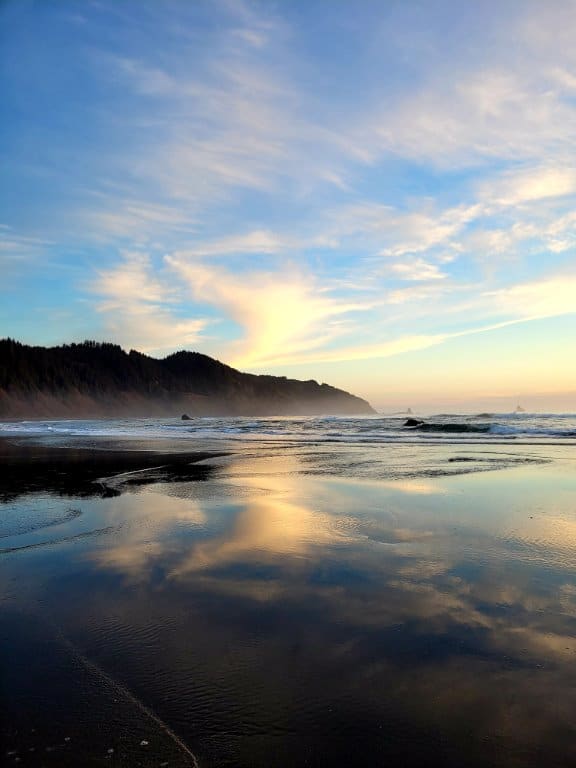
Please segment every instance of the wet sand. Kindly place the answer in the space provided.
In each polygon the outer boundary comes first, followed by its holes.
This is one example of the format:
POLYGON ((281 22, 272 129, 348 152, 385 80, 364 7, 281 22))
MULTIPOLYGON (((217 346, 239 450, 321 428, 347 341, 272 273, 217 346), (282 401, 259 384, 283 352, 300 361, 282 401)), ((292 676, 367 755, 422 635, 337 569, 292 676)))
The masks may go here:
POLYGON ((324 474, 325 456, 286 450, 254 450, 224 457, 221 452, 135 451, 56 448, 0 442, 3 468, 0 569, 3 759, 6 765, 285 766, 377 765, 527 768, 576 765, 576 640, 576 507, 576 474, 569 460, 451 476, 424 476, 382 480, 324 474))
POLYGON ((145 450, 139 450, 133 441, 129 442, 116 441, 112 446, 68 447, 41 445, 30 439, 21 439, 0 438, 0 464, 3 470, 0 479, 0 502, 31 493, 53 493, 74 497, 117 495, 118 491, 105 483, 105 478, 131 473, 133 477, 126 477, 125 481, 127 485, 151 482, 155 479, 161 479, 166 482, 178 480, 202 480, 208 478, 209 468, 197 463, 226 454, 215 451, 168 452, 154 449, 148 444, 145 450))

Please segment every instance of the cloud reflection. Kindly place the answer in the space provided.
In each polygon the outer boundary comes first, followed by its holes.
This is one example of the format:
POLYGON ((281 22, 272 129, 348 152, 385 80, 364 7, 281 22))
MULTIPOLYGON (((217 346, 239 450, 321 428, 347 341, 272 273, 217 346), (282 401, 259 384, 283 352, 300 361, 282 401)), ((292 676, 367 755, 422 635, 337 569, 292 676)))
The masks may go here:
MULTIPOLYGON (((192 708, 200 704, 211 713, 225 703, 225 730, 243 729, 246 722, 277 721, 288 715, 306 739, 308 719, 334 733, 334 719, 340 717, 358 732, 379 733, 377 723, 401 723, 418 741, 421 726, 458 751, 478 750, 481 765, 536 765, 514 761, 518 748, 529 754, 545 742, 552 753, 572 754, 571 742, 566 739, 573 711, 576 586, 566 555, 575 540, 569 536, 574 515, 567 489, 551 496, 562 476, 547 467, 537 474, 493 473, 413 485, 365 482, 301 475, 288 457, 283 465, 258 458, 227 465, 206 494, 192 485, 146 488, 145 492, 106 501, 112 517, 131 516, 119 539, 91 554, 96 569, 124 577, 112 600, 116 610, 130 617, 131 637, 145 639, 141 654, 163 647, 162 680, 192 708)), ((284 745, 292 738, 282 730, 284 745)))
MULTIPOLYGON (((535 589, 525 570, 539 563, 563 562, 573 547, 575 522, 558 509, 555 517, 526 518, 522 534, 496 520, 481 517, 482 500, 473 516, 454 527, 450 510, 459 504, 451 482, 350 483, 279 472, 263 476, 257 463, 249 471, 229 469, 233 481, 208 498, 177 498, 148 490, 131 498, 145 524, 130 525, 119 540, 91 555, 98 566, 145 583, 153 565, 161 565, 164 577, 161 589, 169 591, 176 582, 180 589, 209 591, 239 600, 273 603, 283 601, 319 603, 327 620, 359 629, 410 625, 418 635, 448 636, 458 627, 478 634, 476 641, 491 652, 531 655, 544 658, 562 658, 574 648, 565 619, 551 620, 551 616, 576 617, 576 587, 566 579, 559 593, 535 589), (234 493, 235 481, 242 490, 242 497, 234 493), (510 568, 502 565, 512 556, 510 568), (470 565, 477 561, 480 571, 470 565)), ((111 504, 110 523, 127 514, 120 498, 111 504)), ((491 480, 472 479, 488 489, 491 480)))

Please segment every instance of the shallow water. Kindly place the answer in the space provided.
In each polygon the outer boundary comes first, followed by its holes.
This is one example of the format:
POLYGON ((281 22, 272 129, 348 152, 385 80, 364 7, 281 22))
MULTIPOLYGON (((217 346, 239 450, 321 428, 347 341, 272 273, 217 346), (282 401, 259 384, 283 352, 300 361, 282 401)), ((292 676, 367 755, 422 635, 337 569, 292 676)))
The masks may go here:
POLYGON ((429 766, 576 766, 576 571, 576 465, 571 447, 521 448, 510 454, 490 445, 463 453, 460 446, 383 448, 374 455, 358 446, 257 446, 231 456, 203 460, 208 470, 194 479, 148 475, 149 482, 129 483, 125 474, 104 481, 116 494, 77 495, 76 488, 25 492, 0 505, 1 655, 3 662, 4 760, 11 765, 115 765, 287 766, 376 765, 429 766))

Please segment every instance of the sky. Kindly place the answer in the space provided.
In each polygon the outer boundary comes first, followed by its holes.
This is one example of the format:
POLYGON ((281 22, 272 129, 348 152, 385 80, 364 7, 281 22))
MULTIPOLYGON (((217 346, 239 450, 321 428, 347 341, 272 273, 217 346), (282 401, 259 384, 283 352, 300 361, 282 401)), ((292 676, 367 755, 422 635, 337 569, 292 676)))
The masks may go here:
POLYGON ((254 2, 245 0, 5 0, 0 5, 0 153, 0 336, 49 346, 87 339, 108 340, 160 357, 182 348, 201 351, 246 371, 325 381, 367 398, 379 409, 447 407, 576 411, 576 87, 576 0, 485 0, 481 3, 440 0, 301 0, 254 2))

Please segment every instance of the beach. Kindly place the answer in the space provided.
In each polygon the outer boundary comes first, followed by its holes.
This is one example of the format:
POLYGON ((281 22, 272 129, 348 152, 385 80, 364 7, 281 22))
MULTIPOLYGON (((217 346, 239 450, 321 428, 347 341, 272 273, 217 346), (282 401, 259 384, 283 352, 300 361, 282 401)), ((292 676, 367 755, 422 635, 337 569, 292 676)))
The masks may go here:
MULTIPOLYGON (((351 420, 206 420, 185 427, 175 421, 6 424, 0 445, 3 473, 0 489, 0 567, 3 759, 6 765, 281 766, 383 765, 424 766, 565 766, 576 764, 574 709, 576 702, 576 575, 576 455, 570 421, 525 418, 476 431, 486 418, 465 422, 474 429, 419 435, 374 418, 351 420)), ((464 423, 461 419, 434 419, 433 424, 464 423)))

